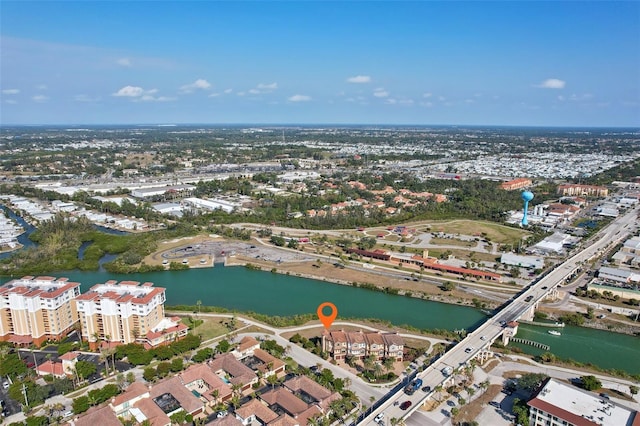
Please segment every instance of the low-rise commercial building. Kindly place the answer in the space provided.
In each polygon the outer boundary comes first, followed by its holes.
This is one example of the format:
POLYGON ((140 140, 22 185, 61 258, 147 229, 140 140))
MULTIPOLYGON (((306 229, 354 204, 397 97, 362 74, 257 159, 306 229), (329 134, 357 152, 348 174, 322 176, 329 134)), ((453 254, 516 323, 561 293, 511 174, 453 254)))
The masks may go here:
POLYGON ((637 411, 616 403, 595 393, 585 391, 550 377, 543 384, 541 388, 527 404, 530 406, 529 425, 534 426, 564 426, 568 425, 585 426, 618 426, 622 425, 635 426, 640 425, 640 416, 637 411))

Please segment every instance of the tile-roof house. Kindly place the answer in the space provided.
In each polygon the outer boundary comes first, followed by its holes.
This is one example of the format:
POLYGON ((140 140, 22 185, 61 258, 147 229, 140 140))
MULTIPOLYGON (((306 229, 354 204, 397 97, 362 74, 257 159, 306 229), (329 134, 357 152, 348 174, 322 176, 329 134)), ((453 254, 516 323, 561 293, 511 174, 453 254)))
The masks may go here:
POLYGON ((177 375, 157 383, 150 389, 150 398, 156 398, 168 393, 172 395, 178 402, 183 410, 192 415, 196 415, 204 411, 204 403, 183 385, 182 380, 177 375))
POLYGON ((254 399, 235 410, 235 415, 237 419, 241 421, 243 425, 251 425, 256 420, 263 424, 267 424, 275 419, 279 416, 263 403, 256 399, 254 399))
POLYGON ((250 336, 245 336, 240 342, 237 348, 232 351, 233 355, 238 359, 242 359, 248 356, 253 355, 255 349, 257 349, 260 347, 260 343, 254 337, 250 336))
POLYGON ((109 406, 104 406, 99 408, 93 407, 82 416, 71 423, 77 426, 122 426, 122 424, 113 411, 109 406))
POLYGON ((298 376, 284 382, 283 386, 292 391, 296 395, 304 395, 306 400, 312 399, 315 400, 315 404, 319 405, 322 411, 326 413, 329 409, 330 403, 341 398, 340 394, 337 392, 332 392, 328 389, 306 376, 298 376))
POLYGON ((281 360, 273 356, 267 352, 259 348, 255 350, 253 355, 255 359, 259 360, 262 364, 256 367, 262 373, 264 378, 268 377, 274 374, 277 376, 279 376, 285 373, 285 368, 286 364, 281 360))
POLYGON ((382 336, 385 343, 385 357, 393 358, 397 361, 403 361, 403 355, 404 341, 402 337, 395 333, 383 333, 382 336))
POLYGON ((290 415, 295 418, 304 412, 309 408, 308 404, 296 396, 290 391, 284 388, 279 388, 275 389, 272 389, 260 395, 261 399, 269 404, 269 407, 278 407, 282 409, 290 415))
POLYGON ((134 406, 135 403, 144 398, 149 398, 149 387, 140 382, 133 382, 126 390, 126 391, 112 399, 109 405, 119 418, 121 416, 125 417, 129 416, 129 408, 134 406))
POLYGON ((242 391, 250 390, 252 385, 258 381, 257 375, 249 368, 236 359, 231 353, 227 353, 218 356, 212 360, 208 361, 208 364, 214 373, 220 377, 224 377, 233 384, 242 386, 242 391))
POLYGON ((179 374, 180 379, 186 388, 193 393, 194 391, 203 398, 211 405, 229 400, 232 396, 233 391, 230 386, 214 373, 208 365, 204 364, 196 364, 191 366, 179 374))

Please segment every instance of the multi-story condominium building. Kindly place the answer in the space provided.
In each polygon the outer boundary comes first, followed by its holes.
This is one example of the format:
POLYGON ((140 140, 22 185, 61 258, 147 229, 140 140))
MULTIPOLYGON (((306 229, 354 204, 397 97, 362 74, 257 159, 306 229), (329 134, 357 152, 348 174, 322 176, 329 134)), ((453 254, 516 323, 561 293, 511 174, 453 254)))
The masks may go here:
POLYGON ((90 347, 95 348, 102 342, 113 344, 123 344, 132 343, 150 334, 162 333, 158 326, 163 322, 164 316, 165 289, 153 287, 153 283, 142 283, 131 281, 123 281, 119 283, 112 280, 102 284, 96 284, 87 292, 76 297, 75 302, 80 321, 83 340, 89 341, 90 347))
POLYGON ((73 301, 80 293, 80 283, 70 282, 65 278, 24 276, 26 277, 12 280, 0 287, 0 341, 7 341, 20 345, 41 344, 47 340, 60 340, 72 331, 78 320, 73 301))
POLYGON ((503 189, 508 191, 520 189, 524 188, 529 187, 532 185, 532 180, 527 178, 518 178, 510 181, 504 182, 499 186, 503 189))
POLYGON ((324 351, 329 353, 334 360, 343 360, 349 357, 357 358, 361 359, 371 355, 375 356, 378 361, 384 358, 391 358, 395 361, 402 361, 404 345, 402 337, 395 333, 390 333, 370 332, 364 333, 361 331, 347 332, 342 331, 324 331, 322 337, 322 346, 324 351))
POLYGON ((588 392, 549 377, 535 396, 526 403, 530 406, 529 415, 529 424, 533 426, 594 425, 610 426, 619 425, 638 425, 640 417, 637 411, 613 402, 605 395, 588 392))
POLYGON ((608 189, 603 186, 588 185, 574 184, 563 184, 559 185, 557 190, 558 194, 565 196, 585 196, 606 197, 608 194, 608 189))

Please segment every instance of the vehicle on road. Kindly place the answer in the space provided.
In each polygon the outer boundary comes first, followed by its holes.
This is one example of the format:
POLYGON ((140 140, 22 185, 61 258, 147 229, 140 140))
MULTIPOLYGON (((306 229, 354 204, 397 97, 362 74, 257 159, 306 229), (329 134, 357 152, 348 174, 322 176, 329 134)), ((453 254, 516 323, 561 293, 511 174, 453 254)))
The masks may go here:
POLYGON ((379 422, 383 421, 384 417, 384 413, 379 413, 374 419, 375 422, 379 422))
POLYGON ((418 378, 413 381, 413 382, 406 386, 404 392, 409 395, 411 395, 421 387, 423 383, 422 379, 418 378))
POLYGON ((525 300, 525 302, 530 302, 533 298, 533 296, 532 295, 528 296, 525 300))
POLYGON ((421 390, 426 393, 431 391, 431 387, 429 386, 423 386, 421 390))
POLYGON ((406 401, 404 401, 400 406, 401 409, 403 410, 407 410, 412 404, 412 402, 408 400, 406 401))
POLYGON ((487 339, 487 337, 483 335, 484 336, 482 336, 479 338, 483 341, 487 339))
POLYGON ((450 376, 453 371, 453 367, 449 366, 445 367, 444 367, 441 371, 444 376, 450 376))
POLYGON ((476 348, 472 347, 468 347, 465 349, 465 353, 469 353, 474 352, 472 351, 476 348))
POLYGON ((4 381, 2 385, 3 389, 8 389, 9 387, 10 386, 8 381, 4 381))

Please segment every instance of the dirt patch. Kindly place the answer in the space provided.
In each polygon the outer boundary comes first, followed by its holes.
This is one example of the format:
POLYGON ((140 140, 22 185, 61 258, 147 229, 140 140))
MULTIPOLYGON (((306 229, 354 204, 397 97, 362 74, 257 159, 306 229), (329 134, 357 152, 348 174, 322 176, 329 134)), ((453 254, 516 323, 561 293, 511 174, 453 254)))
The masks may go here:
POLYGON ((492 359, 483 366, 481 367, 484 372, 488 373, 493 370, 496 366, 500 364, 500 361, 496 359, 492 359))
POLYGON ((493 400, 498 393, 501 393, 502 385, 493 384, 488 387, 486 391, 477 398, 472 401, 471 403, 467 404, 460 408, 459 414, 455 417, 455 421, 458 423, 470 422, 475 420, 483 410, 486 404, 493 400))

